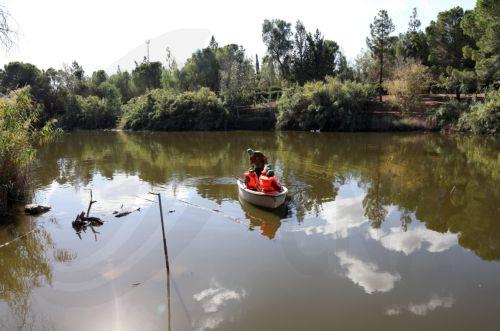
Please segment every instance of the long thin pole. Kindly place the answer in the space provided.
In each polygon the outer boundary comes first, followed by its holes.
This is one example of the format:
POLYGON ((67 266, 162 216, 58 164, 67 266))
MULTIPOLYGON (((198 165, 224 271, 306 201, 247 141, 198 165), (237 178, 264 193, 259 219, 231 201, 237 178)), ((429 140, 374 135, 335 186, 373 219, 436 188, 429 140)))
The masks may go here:
POLYGON ((167 246, 166 241, 165 228, 164 224, 162 206, 160 193, 150 193, 158 196, 159 203, 160 217, 162 229, 163 243, 164 249, 164 253, 166 265, 167 287, 167 302, 168 324, 168 330, 171 330, 171 317, 170 286, 170 272, 168 254, 167 246))
POLYGON ((166 241, 165 229, 163 215, 162 206, 161 197, 160 193, 153 193, 156 194, 158 197, 159 201, 160 217, 162 229, 163 242, 165 259, 167 272, 170 273, 169 263, 167 246, 166 241))

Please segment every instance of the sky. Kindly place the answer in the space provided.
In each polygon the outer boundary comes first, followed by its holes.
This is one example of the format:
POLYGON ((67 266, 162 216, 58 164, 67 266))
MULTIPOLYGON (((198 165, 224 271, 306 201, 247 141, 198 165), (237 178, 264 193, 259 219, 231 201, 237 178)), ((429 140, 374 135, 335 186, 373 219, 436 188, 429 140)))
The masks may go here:
POLYGON ((349 59, 354 59, 366 45, 370 24, 379 9, 386 9, 396 25, 396 33, 405 31, 412 8, 416 6, 423 28, 436 18, 438 12, 457 6, 470 10, 475 6, 475 0, 310 0, 306 1, 284 0, 262 0, 246 1, 224 0, 187 0, 175 1, 133 0, 0 0, 11 14, 17 33, 15 46, 7 52, 0 50, 0 66, 14 60, 32 63, 44 69, 49 67, 60 68, 76 59, 88 73, 98 69, 112 70, 118 65, 128 67, 136 60, 140 61, 146 54, 145 40, 150 39, 151 60, 163 60, 167 45, 180 64, 197 48, 204 47, 212 33, 220 44, 237 43, 243 46, 252 59, 257 54, 263 56, 266 50, 261 38, 261 29, 264 19, 280 18, 290 22, 301 20, 309 31, 314 31, 317 27, 324 34, 325 38, 335 40, 349 59))

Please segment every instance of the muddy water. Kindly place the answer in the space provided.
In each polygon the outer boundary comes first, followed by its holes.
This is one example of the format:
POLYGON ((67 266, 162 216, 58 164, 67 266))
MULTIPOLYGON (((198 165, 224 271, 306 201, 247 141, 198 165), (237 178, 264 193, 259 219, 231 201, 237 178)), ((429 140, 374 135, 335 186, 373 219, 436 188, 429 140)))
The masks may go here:
POLYGON ((356 330, 472 330, 497 330, 500 323, 500 144, 499 138, 404 134, 228 133, 72 133, 39 151, 39 159, 33 170, 36 202, 52 204, 54 210, 39 217, 8 217, 0 229, 0 315, 0 329, 71 330, 356 330), (281 181, 291 189, 285 208, 269 213, 239 201, 234 180, 248 166, 243 151, 250 146, 268 154, 281 181), (77 213, 87 209, 91 188, 95 202, 89 214, 104 219, 105 225, 76 231, 71 225, 77 213), (158 206, 150 192, 161 192, 165 220, 170 274, 166 273, 158 206), (139 209, 125 217, 115 218, 112 212, 139 209))

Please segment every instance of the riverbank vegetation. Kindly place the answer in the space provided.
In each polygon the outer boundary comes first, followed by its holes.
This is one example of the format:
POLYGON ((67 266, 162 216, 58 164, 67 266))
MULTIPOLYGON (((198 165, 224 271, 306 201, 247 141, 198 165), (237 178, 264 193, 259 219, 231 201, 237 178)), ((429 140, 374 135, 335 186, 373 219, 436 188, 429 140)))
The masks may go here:
POLYGON ((52 139, 57 132, 55 128, 54 122, 48 122, 42 127, 38 127, 39 123, 40 107, 33 102, 29 93, 29 89, 26 87, 13 92, 6 98, 0 99, 0 213, 7 208, 10 202, 24 199, 28 191, 28 168, 35 155, 35 147, 40 144, 52 139))
POLYGON ((395 27, 387 11, 380 10, 371 24, 366 48, 352 63, 347 60, 338 43, 325 37, 319 30, 309 31, 300 20, 293 24, 280 19, 264 20, 262 27, 262 39, 267 48, 266 54, 262 59, 248 55, 242 46, 235 44, 220 46, 213 36, 206 48, 196 50, 183 66, 179 66, 167 48, 164 63, 149 61, 146 57, 130 72, 118 69, 111 75, 102 69, 87 75, 77 61, 60 69, 40 69, 30 63, 14 62, 6 64, 0 74, 0 92, 5 94, 28 85, 33 98, 42 108, 39 118, 45 122, 56 119, 59 126, 67 130, 120 128, 136 130, 218 130, 239 128, 228 123, 239 123, 240 110, 274 109, 277 128, 301 130, 356 130, 355 119, 357 112, 392 111, 400 122, 417 117, 428 121, 430 130, 443 128, 478 133, 495 133, 498 129, 498 88, 500 84, 500 32, 498 25, 499 1, 478 0, 473 11, 455 7, 440 13, 424 30, 414 9, 405 32, 395 35, 395 27), (422 95, 447 95, 435 103, 422 103, 422 95))

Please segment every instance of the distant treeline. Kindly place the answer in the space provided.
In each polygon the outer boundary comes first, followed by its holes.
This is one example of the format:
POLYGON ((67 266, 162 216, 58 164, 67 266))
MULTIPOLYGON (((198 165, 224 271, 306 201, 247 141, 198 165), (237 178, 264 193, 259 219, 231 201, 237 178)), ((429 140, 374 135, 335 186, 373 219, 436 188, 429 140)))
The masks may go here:
POLYGON ((226 130, 228 121, 238 116, 238 109, 277 101, 277 128, 288 129, 356 130, 356 114, 360 111, 369 110, 374 103, 382 101, 382 95, 388 94, 388 105, 407 114, 421 109, 420 95, 426 93, 444 93, 453 95, 456 100, 433 110, 428 116, 437 126, 477 132, 494 132, 500 126, 498 89, 500 80, 500 2, 493 0, 478 0, 475 9, 466 11, 458 6, 442 12, 423 31, 415 8, 409 20, 407 31, 398 35, 394 34, 394 25, 386 10, 379 11, 371 24, 366 48, 352 63, 348 62, 337 42, 325 38, 319 30, 310 31, 298 20, 294 25, 281 19, 265 20, 262 26, 262 39, 267 48, 267 54, 261 59, 248 56, 242 46, 235 44, 220 46, 213 37, 207 47, 194 52, 181 68, 167 49, 165 63, 152 62, 145 58, 131 72, 119 70, 110 76, 102 69, 87 75, 77 61, 63 68, 42 70, 29 63, 13 62, 6 64, 0 72, 0 92, 6 95, 17 89, 28 86, 35 102, 41 105, 40 118, 42 123, 55 119, 60 127, 67 129, 99 129, 112 128, 164 130, 226 130), (461 101, 463 93, 486 94, 486 101, 461 101))

